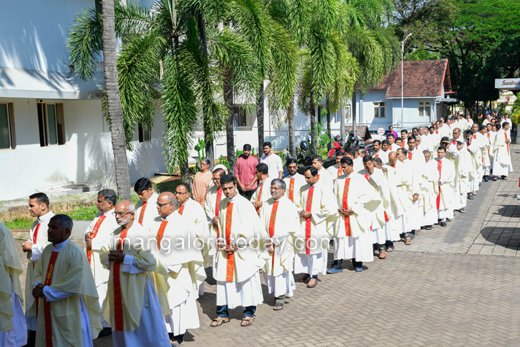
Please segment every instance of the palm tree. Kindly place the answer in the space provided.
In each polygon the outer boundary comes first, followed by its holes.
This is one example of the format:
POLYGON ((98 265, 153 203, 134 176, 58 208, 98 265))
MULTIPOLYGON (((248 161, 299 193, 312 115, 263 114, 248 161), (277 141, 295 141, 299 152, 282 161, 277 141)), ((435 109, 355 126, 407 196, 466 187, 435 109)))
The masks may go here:
MULTIPOLYGON (((121 199, 131 200, 129 170, 126 149, 127 140, 125 135, 126 129, 124 126, 122 104, 118 82, 118 75, 116 45, 115 13, 114 0, 103 0, 102 7, 103 20, 101 23, 101 14, 92 8, 88 13, 88 17, 95 19, 95 22, 83 23, 82 30, 91 32, 88 38, 82 42, 83 36, 77 32, 72 32, 69 40, 69 47, 80 43, 84 46, 99 52, 103 50, 103 60, 105 87, 105 98, 103 104, 105 111, 105 115, 109 124, 111 132, 112 147, 114 158, 115 168, 116 188, 121 199)), ((80 61, 76 68, 84 68, 85 73, 81 76, 91 78, 95 68, 95 64, 94 59, 85 60, 86 66, 82 66, 80 61)), ((73 64, 79 62, 72 60, 73 64)))

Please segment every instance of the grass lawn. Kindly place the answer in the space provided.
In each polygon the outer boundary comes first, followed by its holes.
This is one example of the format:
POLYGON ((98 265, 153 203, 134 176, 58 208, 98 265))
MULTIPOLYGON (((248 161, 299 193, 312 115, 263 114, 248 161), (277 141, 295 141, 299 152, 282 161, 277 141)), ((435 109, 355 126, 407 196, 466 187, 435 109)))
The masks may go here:
MULTIPOLYGON (((94 201, 93 201, 91 206, 79 206, 70 211, 58 211, 54 210, 53 212, 57 214, 66 214, 74 220, 90 220, 94 219, 98 211, 94 201)), ((15 219, 2 221, 3 224, 10 229, 29 229, 34 221, 34 218, 19 218, 15 219)), ((181 182, 180 178, 179 180, 172 180, 155 183, 153 183, 153 190, 159 194, 165 192, 174 192, 176 187, 181 182)), ((135 205, 139 199, 138 195, 134 192, 132 192, 132 201, 135 205)))

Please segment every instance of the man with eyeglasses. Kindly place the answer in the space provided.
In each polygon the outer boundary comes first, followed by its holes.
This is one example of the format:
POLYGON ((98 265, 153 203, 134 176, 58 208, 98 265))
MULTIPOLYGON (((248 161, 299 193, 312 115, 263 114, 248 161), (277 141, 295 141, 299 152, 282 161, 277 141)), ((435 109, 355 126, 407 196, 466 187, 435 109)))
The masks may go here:
POLYGON ((299 231, 299 216, 295 205, 285 195, 286 189, 286 185, 284 181, 278 178, 271 181, 270 190, 271 197, 262 206, 260 216, 261 225, 270 236, 270 240, 267 245, 267 249, 271 257, 265 264, 263 268, 264 279, 267 285, 270 294, 273 293, 276 301, 273 309, 276 311, 283 309, 286 297, 292 297, 295 286, 293 271, 294 255, 295 257, 294 243, 299 231))
MULTIPOLYGON (((107 284, 109 276, 109 270, 101 263, 100 256, 100 252, 103 240, 110 237, 112 233, 118 226, 114 213, 117 200, 117 195, 114 190, 108 189, 104 189, 98 192, 96 203, 99 212, 86 230, 85 235, 86 253, 94 278, 99 297, 99 302, 102 308, 107 292, 107 284)), ((111 326, 102 318, 103 329, 100 333, 100 337, 111 334, 111 326)))
POLYGON ((211 164, 210 159, 203 159, 200 164, 201 171, 196 173, 194 177, 193 184, 193 199, 197 202, 204 208, 207 191, 208 191, 210 182, 212 181, 212 174, 210 170, 211 164))
POLYGON ((148 230, 153 222, 158 216, 157 211, 155 207, 157 200, 158 194, 153 191, 152 184, 150 180, 143 177, 138 179, 134 186, 134 190, 138 195, 140 199, 136 205, 136 221, 143 226, 148 230))
POLYGON ((124 200, 118 203, 115 208, 115 216, 119 226, 114 232, 110 242, 104 242, 101 250, 104 254, 101 260, 110 270, 106 300, 103 311, 103 317, 112 327, 112 337, 114 346, 139 346, 170 347, 171 343, 165 326, 162 312, 170 311, 166 300, 159 301, 159 297, 166 299, 166 293, 163 289, 168 287, 167 282, 168 274, 162 265, 158 263, 148 246, 149 231, 135 221, 135 207, 131 201, 124 200))
MULTIPOLYGON (((188 219, 189 215, 188 208, 181 214, 177 213, 180 209, 174 208, 177 201, 181 202, 181 208, 186 205, 184 190, 185 186, 177 186, 176 191, 178 199, 170 191, 160 194, 157 201, 157 210, 160 216, 152 225, 150 232, 150 237, 155 240, 151 248, 155 256, 166 268, 169 274, 167 281, 169 286, 167 297, 171 313, 165 317, 166 328, 169 334, 172 346, 177 346, 183 343, 185 333, 189 329, 195 329, 200 327, 197 304, 198 290, 206 277, 204 266, 204 261, 201 251, 201 244, 197 243, 197 221, 193 222, 188 219)), ((193 201, 195 208, 202 208, 197 202, 193 201)), ((205 225, 205 220, 201 223, 205 225)))

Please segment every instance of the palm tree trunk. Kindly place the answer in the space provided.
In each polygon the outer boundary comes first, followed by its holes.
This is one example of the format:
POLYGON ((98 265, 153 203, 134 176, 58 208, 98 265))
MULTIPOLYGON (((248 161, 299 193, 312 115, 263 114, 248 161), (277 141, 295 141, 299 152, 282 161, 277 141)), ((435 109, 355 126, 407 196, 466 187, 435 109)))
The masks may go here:
POLYGON ((289 138, 289 151, 291 155, 296 157, 296 152, 295 131, 295 111, 294 113, 295 98, 294 93, 288 109, 288 113, 287 120, 288 118, 289 138))
POLYGON ((355 136, 357 135, 356 128, 356 104, 357 98, 356 91, 354 91, 352 97, 352 109, 351 113, 352 117, 352 130, 355 136))
POLYGON ((264 136, 264 84, 262 80, 262 82, 258 92, 257 103, 257 115, 258 137, 258 143, 259 149, 258 154, 259 158, 262 157, 263 150, 264 136))
POLYGON ((234 174, 235 170, 235 160, 234 137, 234 120, 233 107, 234 103, 233 96, 233 87, 231 81, 231 71, 226 70, 224 74, 224 86, 223 84, 224 92, 225 102, 228 109, 228 118, 226 124, 226 132, 227 154, 227 158, 229 162, 230 170, 230 174, 234 174))
POLYGON ((116 43, 115 26, 115 19, 114 0, 105 0, 102 2, 103 22, 103 61, 104 71, 105 89, 107 100, 107 108, 110 124, 112 146, 114 157, 116 185, 118 194, 121 199, 131 200, 129 170, 126 149, 126 141, 123 122, 123 114, 118 81, 116 43))
MULTIPOLYGON (((208 115, 209 111, 203 106, 203 122, 204 134, 205 148, 206 158, 210 160, 211 164, 210 171, 214 166, 215 156, 213 142, 213 132, 210 125, 207 123, 209 122, 208 115)), ((197 16, 198 33, 199 39, 199 44, 201 52, 204 57, 208 56, 207 44, 207 40, 205 26, 205 20, 200 12, 197 16)))
POLYGON ((316 136, 316 109, 314 101, 314 96, 312 84, 313 76, 313 64, 311 64, 311 80, 310 101, 310 116, 311 138, 311 147, 310 145, 312 155, 315 155, 317 151, 316 136))
POLYGON ((340 111, 340 136, 344 144, 345 142, 345 118, 343 101, 341 102, 340 111))
POLYGON ((327 133, 329 138, 329 142, 327 144, 327 148, 330 152, 331 146, 331 141, 332 137, 331 130, 331 125, 330 104, 328 95, 327 94, 326 101, 326 108, 327 116, 326 114, 327 120, 327 133))

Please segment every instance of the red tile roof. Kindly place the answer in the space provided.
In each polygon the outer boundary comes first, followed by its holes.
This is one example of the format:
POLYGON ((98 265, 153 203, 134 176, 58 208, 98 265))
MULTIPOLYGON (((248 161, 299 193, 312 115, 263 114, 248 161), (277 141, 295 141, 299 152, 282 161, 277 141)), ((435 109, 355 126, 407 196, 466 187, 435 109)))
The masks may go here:
MULTIPOLYGON (((451 91, 451 82, 449 70, 448 60, 442 60, 410 61, 404 61, 404 79, 403 83, 404 97, 430 97, 441 96, 443 83, 445 86, 445 91, 451 91)), ((371 88, 372 91, 381 90, 386 90, 386 98, 401 97, 401 63, 393 73, 386 76, 380 84, 371 88)))

